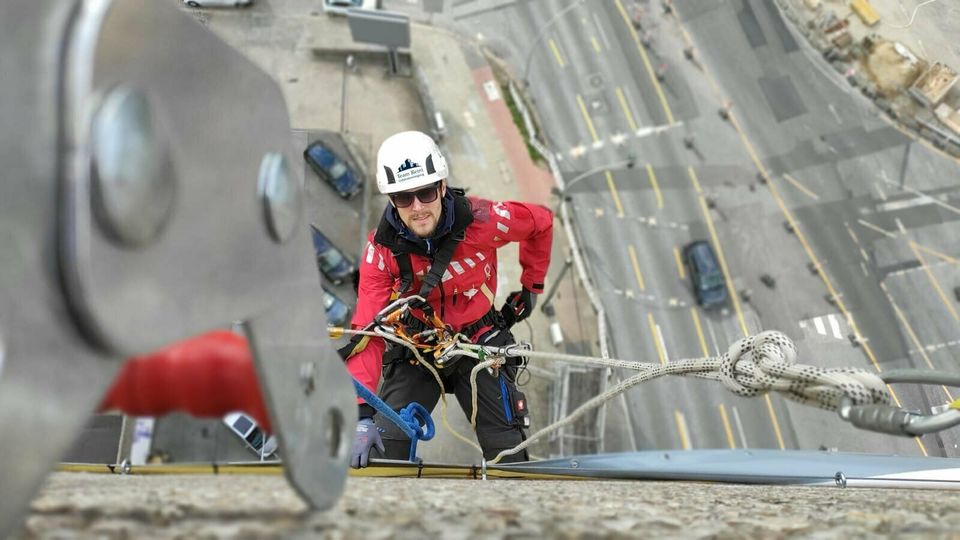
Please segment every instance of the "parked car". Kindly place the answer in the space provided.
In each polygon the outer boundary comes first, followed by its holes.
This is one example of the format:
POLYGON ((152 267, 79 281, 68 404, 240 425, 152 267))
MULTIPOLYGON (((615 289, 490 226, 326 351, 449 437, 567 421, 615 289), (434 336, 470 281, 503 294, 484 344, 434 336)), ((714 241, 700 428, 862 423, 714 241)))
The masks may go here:
POLYGON ((243 7, 250 6, 253 2, 253 0, 183 0, 183 3, 193 8, 206 7, 243 7))
POLYGON ((356 268, 355 264, 320 231, 316 226, 311 224, 312 237, 318 266, 323 275, 333 284, 338 285, 351 277, 356 268))
POLYGON ((321 141, 314 141, 303 151, 304 158, 314 172, 323 180, 329 184, 345 199, 350 199, 361 191, 363 183, 359 175, 342 159, 321 141))
POLYGON ((323 303, 327 318, 329 324, 335 326, 342 326, 347 323, 350 311, 349 307, 332 292, 323 286, 323 303))
POLYGON ((380 8, 380 0, 324 0, 322 5, 324 13, 339 15, 346 15, 348 10, 352 8, 375 10, 380 8))
POLYGON ((724 277, 716 256, 710 244, 702 240, 693 242, 684 247, 683 258, 688 270, 696 299, 699 305, 705 308, 719 307, 726 304, 728 295, 724 277))
POLYGON ((243 440, 246 446, 255 452, 262 460, 272 455, 277 449, 278 445, 274 436, 266 436, 253 419, 244 413, 230 413, 224 416, 223 421, 226 426, 243 440))

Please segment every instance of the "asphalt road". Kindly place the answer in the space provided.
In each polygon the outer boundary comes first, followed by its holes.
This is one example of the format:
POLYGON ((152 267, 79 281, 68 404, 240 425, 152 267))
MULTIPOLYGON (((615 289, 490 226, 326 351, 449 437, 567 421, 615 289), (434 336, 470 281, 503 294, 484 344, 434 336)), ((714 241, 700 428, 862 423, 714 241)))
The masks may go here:
MULTIPOLYGON (((632 1, 610 0, 516 2, 460 0, 446 14, 458 30, 474 34, 511 65, 518 79, 525 79, 548 144, 555 152, 568 182, 587 172, 569 188, 586 257, 610 318, 613 350, 618 357, 658 362, 717 354, 743 335, 763 329, 780 329, 797 342, 802 362, 828 367, 851 366, 872 370, 905 367, 956 369, 960 319, 952 289, 960 280, 956 265, 957 164, 904 136, 794 34, 771 0, 691 0, 675 2, 675 16, 665 14, 659 3, 637 2, 644 11, 641 29, 631 30, 632 1), (710 239, 726 261, 733 290, 748 292, 750 299, 719 313, 698 309, 676 254, 687 242, 710 239), (772 290, 760 282, 761 273, 777 279, 772 290), (717 111, 732 106, 732 121, 723 119, 717 111), (694 62, 684 58, 684 48, 694 45, 694 62), (623 167, 631 154, 636 158, 632 168, 623 167), (808 268, 816 260, 822 275, 808 268), (759 182, 761 170, 770 182, 759 182)), ((914 441, 859 432, 829 413, 804 408, 779 398, 738 399, 712 382, 665 380, 644 384, 627 395, 639 448, 726 447, 819 448, 918 455, 957 455, 957 436, 951 432, 914 441)), ((895 385, 896 397, 905 408, 924 411, 953 399, 947 388, 895 385)))

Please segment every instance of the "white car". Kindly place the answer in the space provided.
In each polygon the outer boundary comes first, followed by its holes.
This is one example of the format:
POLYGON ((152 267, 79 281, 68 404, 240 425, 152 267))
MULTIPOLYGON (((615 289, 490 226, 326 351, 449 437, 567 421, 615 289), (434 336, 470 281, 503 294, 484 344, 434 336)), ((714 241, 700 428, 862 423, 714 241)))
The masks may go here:
POLYGON ((272 455, 277 449, 276 437, 272 436, 266 437, 264 433, 252 418, 242 413, 230 413, 223 417, 224 424, 232 431, 242 439, 248 448, 252 450, 260 457, 261 461, 272 455))
POLYGON ((252 4, 254 0, 183 0, 183 3, 193 8, 206 7, 244 7, 252 4))
POLYGON ((379 4, 379 0, 324 0, 322 5, 324 13, 339 15, 346 15, 348 10, 352 8, 371 10, 376 10, 380 8, 379 4))

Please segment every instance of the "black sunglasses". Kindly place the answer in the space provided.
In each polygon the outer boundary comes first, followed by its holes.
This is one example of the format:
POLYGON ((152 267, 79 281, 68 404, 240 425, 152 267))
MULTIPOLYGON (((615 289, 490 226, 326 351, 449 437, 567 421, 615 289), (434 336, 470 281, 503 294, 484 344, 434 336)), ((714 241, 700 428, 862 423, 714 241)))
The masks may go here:
POLYGON ((410 192, 399 192, 388 195, 396 208, 406 208, 413 204, 414 198, 418 199, 421 203, 426 204, 436 201, 439 195, 440 187, 439 182, 423 188, 410 192))

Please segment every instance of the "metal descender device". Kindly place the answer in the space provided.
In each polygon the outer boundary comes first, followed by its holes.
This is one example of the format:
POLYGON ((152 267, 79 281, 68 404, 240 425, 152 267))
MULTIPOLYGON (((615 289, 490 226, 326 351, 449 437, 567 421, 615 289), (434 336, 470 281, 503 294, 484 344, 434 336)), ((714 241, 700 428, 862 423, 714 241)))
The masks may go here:
POLYGON ((250 346, 270 422, 279 439, 286 477, 299 494, 314 508, 329 508, 342 494, 355 412, 354 395, 346 372, 327 339, 320 284, 304 212, 303 169, 293 166, 287 109, 279 86, 265 73, 170 2, 131 0, 35 0, 0 3, 0 164, 4 173, 0 188, 0 502, 0 538, 13 532, 44 478, 75 439, 125 359, 239 320, 250 346))

